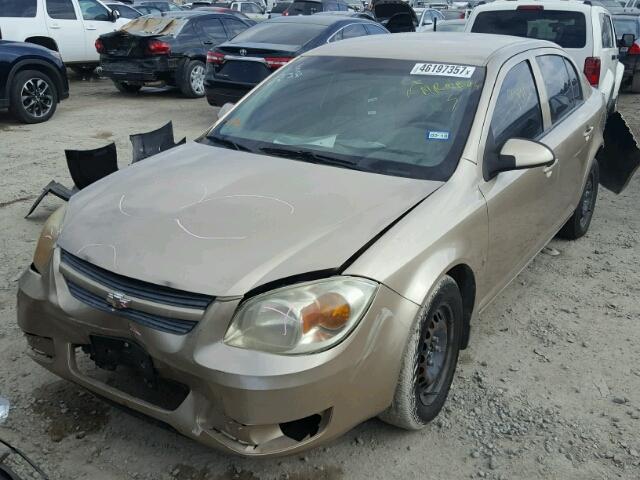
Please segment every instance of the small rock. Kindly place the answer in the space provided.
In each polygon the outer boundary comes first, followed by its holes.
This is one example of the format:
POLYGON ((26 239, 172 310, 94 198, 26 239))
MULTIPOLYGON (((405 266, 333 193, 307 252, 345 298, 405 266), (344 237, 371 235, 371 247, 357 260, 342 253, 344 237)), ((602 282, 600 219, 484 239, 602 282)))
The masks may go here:
POLYGON ((489 460, 489 468, 492 470, 494 470, 498 468, 498 463, 495 457, 491 456, 489 460))
POLYGON ((620 404, 622 404, 621 405, 626 403, 626 399, 621 397, 615 397, 612 399, 613 403, 620 404))
POLYGON ((480 457, 480 452, 476 450, 471 453, 472 458, 476 458, 476 459, 480 457))

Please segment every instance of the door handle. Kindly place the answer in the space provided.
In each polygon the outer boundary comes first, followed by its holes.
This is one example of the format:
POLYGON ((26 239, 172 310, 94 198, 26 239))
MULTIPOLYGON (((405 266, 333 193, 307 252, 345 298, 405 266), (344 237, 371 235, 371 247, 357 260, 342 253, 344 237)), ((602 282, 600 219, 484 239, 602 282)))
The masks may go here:
POLYGON ((543 167, 543 173, 545 173, 547 177, 550 177, 554 168, 557 164, 559 159, 555 158, 552 164, 548 166, 543 167))
POLYGON ((618 59, 618 55, 616 54, 617 55, 613 55, 612 54, 611 59, 614 60, 618 59))
POLYGON ((59 24, 55 23, 56 24, 50 24, 50 28, 55 29, 59 29, 61 28, 59 24))
POLYGON ((86 30, 95 30, 98 28, 92 25, 87 25, 86 28, 86 30))
POLYGON ((583 133, 583 135, 588 141, 588 139, 594 130, 594 128, 593 126, 589 126, 583 133))

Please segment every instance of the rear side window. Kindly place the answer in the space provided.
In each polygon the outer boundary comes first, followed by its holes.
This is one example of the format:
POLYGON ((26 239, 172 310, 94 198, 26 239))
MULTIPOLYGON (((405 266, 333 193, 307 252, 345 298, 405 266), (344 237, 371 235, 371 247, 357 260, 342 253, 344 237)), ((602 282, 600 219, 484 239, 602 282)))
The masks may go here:
POLYGON ((572 90, 573 96, 574 101, 576 105, 582 102, 583 98, 581 85, 578 74, 572 63, 566 58, 564 58, 565 65, 567 69, 572 90))
POLYGON ((322 3, 318 2, 298 1, 294 1, 288 9, 289 15, 311 15, 315 13, 323 11, 322 3))
POLYGON ((240 21, 235 19, 226 18, 221 20, 222 21, 226 30, 227 30, 228 38, 232 38, 234 37, 243 31, 247 29, 246 25, 240 21))
POLYGON ((567 69, 564 60, 561 56, 553 55, 545 55, 535 58, 541 70, 541 71, 547 93, 552 123, 555 124, 563 118, 575 105, 573 90, 567 69))
POLYGON ((353 38, 363 36, 367 34, 362 24, 355 24, 345 27, 342 31, 343 35, 343 39, 353 38))
POLYGON ((527 61, 523 61, 512 68, 506 76, 500 89, 490 126, 490 143, 493 153, 499 151, 506 141, 514 137, 529 139, 534 139, 543 132, 542 113, 536 87, 530 67, 527 61))
POLYGON ((0 0, 0 17, 35 17, 37 10, 37 4, 36 0, 0 0))
POLYGON ((387 30, 382 27, 375 25, 370 24, 366 24, 365 27, 369 35, 384 34, 388 33, 387 30))
POLYGON ((221 42, 227 40, 227 35, 220 20, 215 18, 210 19, 201 19, 198 23, 206 39, 216 42, 221 42))
POLYGON ((46 3, 47 12, 50 18, 55 19, 61 19, 73 20, 77 19, 73 4, 71 0, 47 0, 46 3))
POLYGON ((609 16, 604 14, 600 14, 602 42, 602 48, 614 48, 613 33, 609 16))
POLYGON ((564 48, 583 48, 586 44, 586 20, 584 14, 580 12, 543 10, 503 10, 501 11, 490 11, 479 13, 476 18, 472 27, 472 32, 479 33, 490 33, 540 39, 554 42, 564 48))
POLYGON ((302 23, 298 24, 290 23, 260 23, 245 31, 234 38, 234 43, 243 42, 280 44, 296 46, 301 46, 307 43, 323 32, 326 27, 321 25, 302 23))
POLYGON ((262 9, 257 5, 253 3, 242 3, 241 6, 241 11, 244 13, 262 13, 262 9))

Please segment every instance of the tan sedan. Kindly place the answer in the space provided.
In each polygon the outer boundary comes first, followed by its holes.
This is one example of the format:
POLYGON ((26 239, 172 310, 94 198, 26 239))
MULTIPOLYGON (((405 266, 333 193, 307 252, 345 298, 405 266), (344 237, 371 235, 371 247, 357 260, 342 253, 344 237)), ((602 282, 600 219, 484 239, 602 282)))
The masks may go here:
POLYGON ((444 405, 460 351, 467 346, 474 319, 556 233, 574 240, 587 232, 595 206, 599 170, 595 157, 603 142, 604 103, 563 50, 548 42, 503 36, 433 33, 371 37, 339 42, 306 53, 263 82, 194 143, 172 149, 116 173, 73 196, 66 210, 56 211, 43 230, 33 263, 20 280, 18 318, 36 361, 49 370, 100 395, 165 422, 200 442, 242 455, 263 456, 293 453, 326 442, 374 415, 403 428, 418 429, 434 418, 444 405), (102 370, 115 370, 108 384, 102 370))

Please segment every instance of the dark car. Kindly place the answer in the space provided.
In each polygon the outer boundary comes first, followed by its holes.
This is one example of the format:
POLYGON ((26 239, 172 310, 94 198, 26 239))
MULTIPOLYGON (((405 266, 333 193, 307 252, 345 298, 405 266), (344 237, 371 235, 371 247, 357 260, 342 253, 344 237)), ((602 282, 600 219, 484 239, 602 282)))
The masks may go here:
POLYGON ((344 17, 357 18, 361 18, 373 21, 375 21, 375 19, 370 11, 367 10, 363 11, 350 11, 346 12, 338 11, 320 12, 314 15, 327 15, 334 16, 336 15, 344 17))
POLYGON ((171 1, 153 0, 134 0, 133 4, 133 8, 140 9, 139 7, 144 7, 156 9, 162 12, 179 12, 183 9, 171 1))
POLYGON ((164 12, 161 16, 145 16, 131 21, 118 31, 103 35, 96 40, 96 48, 100 54, 102 75, 112 79, 117 88, 123 93, 136 93, 147 83, 163 82, 168 85, 177 86, 186 97, 200 97, 204 95, 203 81, 205 72, 205 63, 208 50, 232 38, 254 24, 230 14, 199 11, 164 12))
POLYGON ((8 108, 16 118, 25 123, 38 123, 46 121, 54 115, 58 102, 69 97, 69 86, 65 66, 58 53, 35 44, 0 40, 0 108, 8 108))
POLYGON ((627 34, 633 34, 636 40, 631 47, 621 47, 619 51, 619 59, 624 65, 624 73, 622 83, 622 87, 628 89, 634 93, 640 93, 640 16, 631 14, 623 15, 613 15, 613 20, 618 43, 622 40, 622 35, 627 34))
POLYGON ((193 7, 193 11, 205 11, 211 13, 224 13, 232 15, 242 19, 251 25, 255 25, 257 23, 255 20, 251 19, 245 14, 239 11, 224 7, 208 6, 193 7))
POLYGON ((262 22, 209 52, 207 56, 207 69, 204 83, 207 100, 211 105, 220 106, 228 102, 235 102, 272 73, 300 54, 323 44, 349 38, 378 34, 390 33, 380 25, 370 20, 334 15, 284 16, 262 22))
POLYGON ((112 3, 106 3, 104 4, 112 10, 118 11, 120 18, 132 19, 137 18, 143 14, 143 13, 129 5, 124 4, 119 2, 112 3))
POLYGON ((402 0, 378 0, 372 2, 368 9, 379 23, 385 27, 390 33, 414 32, 418 24, 418 20, 414 11, 407 3, 402 0))
POLYGON ((343 1, 337 0, 294 0, 291 4, 282 14, 284 16, 312 15, 319 12, 334 11, 349 11, 349 5, 343 1))

